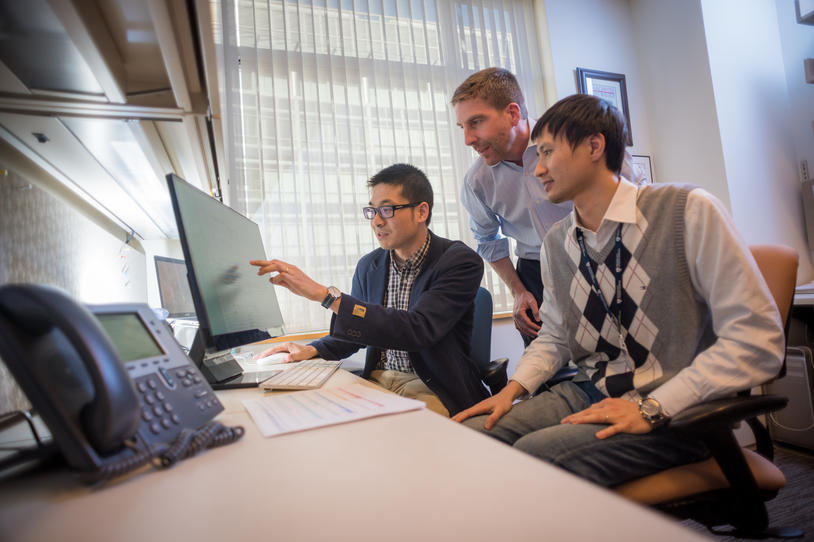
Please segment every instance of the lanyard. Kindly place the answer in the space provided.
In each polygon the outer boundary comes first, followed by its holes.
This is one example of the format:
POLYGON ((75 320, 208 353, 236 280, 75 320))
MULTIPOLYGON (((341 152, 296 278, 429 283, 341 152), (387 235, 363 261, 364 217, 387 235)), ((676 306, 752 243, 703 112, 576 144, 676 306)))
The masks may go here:
POLYGON ((615 266, 614 270, 615 286, 615 294, 614 306, 616 310, 614 313, 602 293, 596 277, 593 262, 587 252, 585 244, 583 232, 581 228, 576 227, 576 236, 581 252, 581 258, 580 265, 585 267, 591 284, 592 289, 601 302, 604 309, 607 314, 616 325, 619 339, 619 347, 624 351, 626 358, 626 365, 629 360, 629 356, 625 342, 625 336, 621 323, 622 297, 622 279, 623 271, 621 263, 622 243, 622 230, 623 224, 620 223, 617 229, 615 237, 615 266))

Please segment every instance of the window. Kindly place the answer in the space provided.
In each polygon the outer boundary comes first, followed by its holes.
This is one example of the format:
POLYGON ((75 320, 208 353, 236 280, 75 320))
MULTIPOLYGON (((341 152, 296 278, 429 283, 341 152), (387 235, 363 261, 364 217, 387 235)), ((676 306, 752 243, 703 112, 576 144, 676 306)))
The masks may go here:
MULTIPOLYGON (((441 236, 463 240, 474 247, 465 210, 458 201, 463 176, 477 156, 465 144, 449 101, 455 88, 471 73, 489 66, 503 66, 517 75, 531 112, 542 110, 542 81, 531 1, 472 0, 468 1, 426 0, 212 0, 212 15, 221 73, 224 134, 228 158, 228 202, 261 225, 269 258, 280 258, 303 269, 318 282, 349 292, 357 259, 378 246, 361 210, 370 200, 365 181, 382 168, 401 161, 422 168, 434 186, 435 200, 431 229, 441 236)), ((277 293, 289 332, 328 328, 329 312, 278 287, 277 293)), ((493 292, 496 310, 511 310, 511 298, 489 266, 483 284, 493 292)))

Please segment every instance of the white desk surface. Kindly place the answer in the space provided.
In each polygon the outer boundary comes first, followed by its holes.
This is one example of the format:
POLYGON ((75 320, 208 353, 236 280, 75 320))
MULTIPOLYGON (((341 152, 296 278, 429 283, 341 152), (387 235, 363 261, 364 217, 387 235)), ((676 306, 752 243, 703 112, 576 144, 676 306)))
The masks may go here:
MULTIPOLYGON (((600 540, 604 541, 707 540, 677 523, 469 429, 425 410, 393 415, 267 439, 261 436, 240 401, 263 393, 255 388, 217 392, 226 409, 218 419, 228 425, 243 425, 247 432, 241 441, 203 453, 162 472, 146 468, 97 490, 86 488, 65 471, 30 475, 0 483, 0 539, 17 541, 225 541, 312 541, 452 540, 475 541, 527 540, 600 540)), ((341 369, 326 386, 361 380, 341 369)))

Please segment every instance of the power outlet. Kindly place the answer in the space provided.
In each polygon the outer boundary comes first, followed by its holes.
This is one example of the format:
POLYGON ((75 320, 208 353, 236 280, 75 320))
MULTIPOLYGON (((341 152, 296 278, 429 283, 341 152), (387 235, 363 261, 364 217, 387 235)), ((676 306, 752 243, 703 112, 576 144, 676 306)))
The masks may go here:
POLYGON ((807 160, 801 160, 800 167, 801 180, 804 182, 808 181, 810 177, 809 172, 808 164, 807 160))

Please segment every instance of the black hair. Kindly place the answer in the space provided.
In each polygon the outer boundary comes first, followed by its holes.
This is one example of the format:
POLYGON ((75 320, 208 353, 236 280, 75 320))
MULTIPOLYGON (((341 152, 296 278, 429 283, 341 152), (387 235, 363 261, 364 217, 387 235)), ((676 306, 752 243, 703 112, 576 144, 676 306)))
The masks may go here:
POLYGON ((418 168, 410 164, 398 163, 383 169, 371 177, 367 184, 370 189, 379 184, 385 184, 401 187, 402 195, 411 203, 427 202, 429 207, 426 225, 429 226, 432 214, 433 200, 433 192, 432 187, 426 175, 418 168))
POLYGON ((532 141, 537 140, 546 129, 554 139, 561 134, 573 149, 585 139, 600 132, 605 138, 605 159, 607 168, 618 175, 622 166, 627 138, 627 129, 625 119, 616 107, 604 100, 594 96, 585 94, 574 94, 559 101, 549 108, 534 126, 530 136, 532 141))

